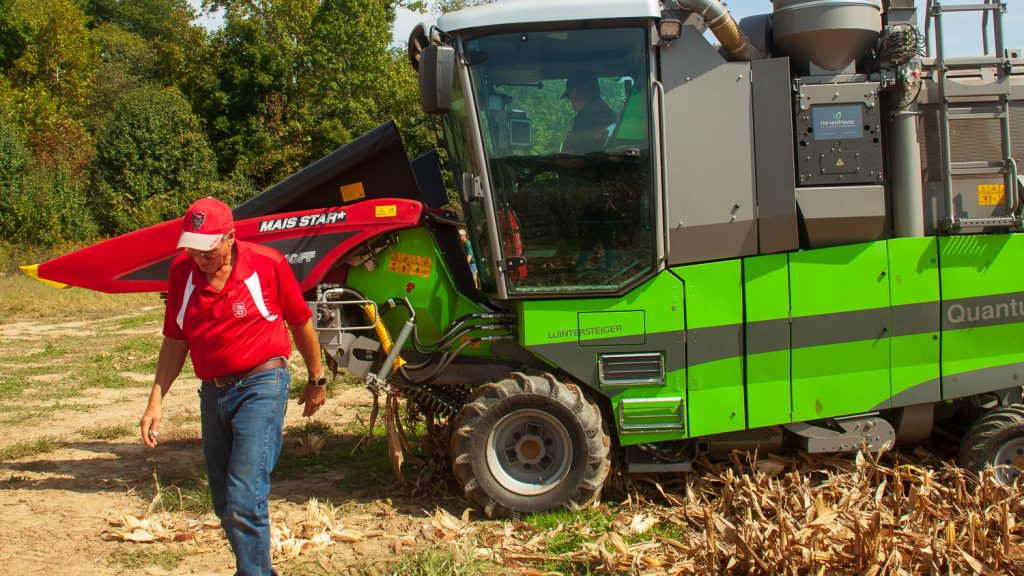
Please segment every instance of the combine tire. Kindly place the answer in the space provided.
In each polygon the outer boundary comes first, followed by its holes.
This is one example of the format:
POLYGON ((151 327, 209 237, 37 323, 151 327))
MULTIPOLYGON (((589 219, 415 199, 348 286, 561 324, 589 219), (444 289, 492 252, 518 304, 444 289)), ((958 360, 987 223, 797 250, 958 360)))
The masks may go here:
POLYGON ((962 466, 974 471, 980 471, 989 466, 993 466, 994 478, 1003 485, 1010 485, 1020 478, 1024 469, 1024 404, 1013 404, 992 409, 977 420, 967 432, 962 442, 959 459, 962 466))
POLYGON ((596 502, 609 471, 609 436, 598 407, 586 398, 577 385, 561 383, 550 374, 528 375, 517 371, 478 388, 456 416, 451 444, 454 476, 464 488, 467 498, 479 505, 488 517, 544 511, 558 507, 581 508, 596 502))

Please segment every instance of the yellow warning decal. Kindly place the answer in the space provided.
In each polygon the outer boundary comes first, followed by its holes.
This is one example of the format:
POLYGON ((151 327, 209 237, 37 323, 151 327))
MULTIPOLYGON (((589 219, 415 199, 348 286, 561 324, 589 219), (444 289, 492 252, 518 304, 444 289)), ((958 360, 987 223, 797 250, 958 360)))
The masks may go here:
POLYGON ((1003 184, 978 184, 978 202, 980 206, 992 206, 1002 204, 1005 200, 1005 188, 1003 184))
POLYGON ((356 183, 344 185, 340 187, 341 196, 344 202, 349 202, 362 199, 366 197, 365 191, 362 182, 356 182, 356 183))
POLYGON ((839 158, 836 163, 836 167, 845 167, 845 162, 841 159, 843 158, 839 158))
POLYGON ((426 278, 430 276, 432 264, 432 258, 396 252, 392 254, 388 269, 390 272, 426 278))
POLYGON ((377 218, 394 217, 397 215, 397 205, 383 205, 375 207, 375 215, 377 218))

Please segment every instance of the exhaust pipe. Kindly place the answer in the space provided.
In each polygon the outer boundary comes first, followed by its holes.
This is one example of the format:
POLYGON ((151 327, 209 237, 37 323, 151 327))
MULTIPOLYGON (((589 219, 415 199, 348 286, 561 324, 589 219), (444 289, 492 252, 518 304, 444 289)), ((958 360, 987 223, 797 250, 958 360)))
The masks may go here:
POLYGON ((751 61, 765 59, 766 55, 753 46, 724 6, 719 0, 675 0, 675 4, 681 9, 689 10, 699 15, 707 24, 709 28, 725 49, 735 58, 746 61, 751 61))

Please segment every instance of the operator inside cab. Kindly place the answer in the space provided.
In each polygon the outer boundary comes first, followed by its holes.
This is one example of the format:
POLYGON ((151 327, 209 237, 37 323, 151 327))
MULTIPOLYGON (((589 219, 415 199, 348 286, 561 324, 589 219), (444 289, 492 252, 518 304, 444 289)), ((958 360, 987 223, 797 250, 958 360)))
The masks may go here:
POLYGON ((571 130, 567 133, 560 152, 567 154, 584 154, 602 150, 616 122, 615 114, 602 98, 597 79, 593 74, 579 74, 566 79, 566 89, 561 98, 567 98, 576 113, 571 130))

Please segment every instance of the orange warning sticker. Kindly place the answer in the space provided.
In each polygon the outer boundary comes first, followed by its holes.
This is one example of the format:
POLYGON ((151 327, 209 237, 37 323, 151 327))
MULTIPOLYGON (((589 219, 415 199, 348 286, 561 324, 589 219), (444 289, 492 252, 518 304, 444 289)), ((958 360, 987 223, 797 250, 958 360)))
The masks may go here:
POLYGON ((390 272, 425 278, 430 276, 432 264, 432 259, 428 257, 395 252, 391 257, 388 268, 390 272))
POLYGON ((378 218, 395 217, 397 214, 397 205, 383 205, 375 207, 375 216, 378 218))
POLYGON ((1002 204, 1005 200, 1005 188, 1003 184, 978 184, 978 202, 980 206, 992 206, 1002 204))
POLYGON ((341 196, 344 202, 349 202, 362 199, 366 197, 365 191, 362 182, 356 182, 356 183, 344 185, 340 187, 341 196))

